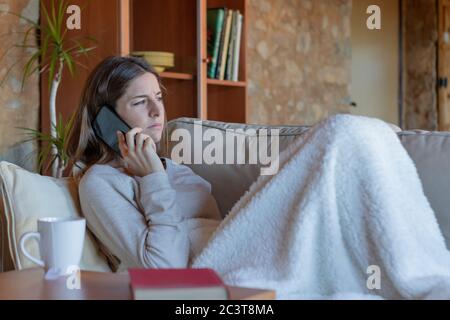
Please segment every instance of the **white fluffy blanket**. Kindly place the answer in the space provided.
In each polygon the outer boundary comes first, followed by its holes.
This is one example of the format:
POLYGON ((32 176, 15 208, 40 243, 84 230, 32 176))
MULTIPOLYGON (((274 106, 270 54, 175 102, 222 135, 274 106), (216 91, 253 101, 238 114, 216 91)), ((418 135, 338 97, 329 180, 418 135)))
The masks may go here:
POLYGON ((317 124, 280 155, 280 171, 273 177, 260 177, 233 208, 211 237, 204 248, 193 260, 192 267, 213 267, 228 284, 259 288, 271 288, 276 290, 278 299, 334 299, 373 298, 398 299, 450 298, 450 257, 433 211, 423 192, 415 166, 391 128, 380 120, 359 116, 335 115, 317 124))

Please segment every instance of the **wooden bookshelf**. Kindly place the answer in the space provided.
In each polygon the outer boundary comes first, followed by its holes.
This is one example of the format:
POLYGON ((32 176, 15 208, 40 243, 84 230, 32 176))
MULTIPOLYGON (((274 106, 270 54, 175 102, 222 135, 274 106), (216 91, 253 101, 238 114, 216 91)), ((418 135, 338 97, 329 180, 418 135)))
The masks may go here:
POLYGON ((171 79, 188 80, 192 80, 194 79, 194 75, 192 74, 183 73, 173 72, 163 72, 159 75, 163 78, 171 79))
MULTIPOLYGON (((175 67, 160 73, 167 91, 165 102, 168 120, 184 116, 231 122, 245 123, 247 118, 247 70, 246 66, 247 0, 70 0, 71 4, 79 5, 83 9, 81 15, 81 30, 70 30, 67 34, 68 39, 83 36, 89 36, 96 39, 97 47, 88 58, 82 58, 81 62, 86 68, 80 67, 72 77, 66 67, 57 97, 57 114, 62 113, 63 119, 67 119, 77 108, 85 81, 93 68, 103 59, 112 55, 127 55, 134 51, 167 51, 175 53, 175 67), (238 82, 211 79, 207 79, 207 8, 224 7, 240 11, 243 16, 243 22, 240 55, 238 82)), ((41 77, 41 127, 44 132, 50 132, 48 105, 49 90, 47 73, 43 73, 41 77)), ((42 0, 48 5, 52 0, 42 0)))
POLYGON ((122 15, 130 15, 126 17, 122 17, 120 21, 129 21, 129 26, 123 26, 121 36, 123 45, 129 44, 128 51, 125 47, 122 52, 126 54, 136 51, 166 51, 175 53, 175 67, 166 70, 162 73, 163 83, 167 90, 165 102, 168 120, 184 116, 231 122, 245 123, 247 110, 246 30, 247 12, 247 0, 121 0, 123 8, 122 15), (239 10, 243 16, 243 23, 239 63, 239 70, 238 81, 207 79, 207 8, 226 7, 230 9, 239 10))
POLYGON ((207 84, 214 85, 229 86, 244 87, 246 86, 246 82, 242 81, 238 81, 220 80, 207 78, 207 84))

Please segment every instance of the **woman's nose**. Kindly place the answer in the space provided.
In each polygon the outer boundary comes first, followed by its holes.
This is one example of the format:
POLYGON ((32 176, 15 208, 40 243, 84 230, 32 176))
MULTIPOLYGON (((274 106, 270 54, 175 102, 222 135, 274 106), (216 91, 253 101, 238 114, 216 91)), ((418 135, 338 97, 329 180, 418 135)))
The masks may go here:
POLYGON ((153 104, 152 103, 149 109, 149 113, 150 117, 158 117, 160 114, 160 110, 159 110, 158 106, 157 106, 153 104))

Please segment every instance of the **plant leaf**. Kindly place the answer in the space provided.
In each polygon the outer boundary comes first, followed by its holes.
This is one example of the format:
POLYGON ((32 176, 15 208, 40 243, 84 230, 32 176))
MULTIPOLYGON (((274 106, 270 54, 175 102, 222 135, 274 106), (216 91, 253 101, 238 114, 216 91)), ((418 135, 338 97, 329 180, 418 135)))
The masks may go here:
POLYGON ((47 34, 41 42, 41 60, 43 60, 47 57, 47 53, 48 45, 50 41, 50 35, 47 34))
MULTIPOLYGON (((66 11, 68 6, 65 0, 60 0, 59 3, 59 5, 57 17, 57 27, 60 32, 61 32, 62 27, 66 11)), ((61 40, 63 40, 66 34, 67 30, 67 28, 64 28, 64 32, 61 35, 61 40)))
POLYGON ((52 83, 54 79, 56 65, 58 61, 58 53, 54 50, 53 52, 52 50, 51 58, 49 63, 49 67, 48 84, 49 90, 51 90, 52 83))
POLYGON ((12 46, 7 49, 5 51, 1 56, 0 59, 0 61, 3 60, 4 57, 8 54, 10 50, 14 49, 14 46, 12 46))
POLYGON ((65 51, 63 51, 62 54, 64 59, 63 61, 67 64, 69 71, 72 77, 74 74, 74 63, 73 59, 71 55, 65 51))
POLYGON ((5 75, 1 81, 0 82, 0 86, 2 86, 8 77, 13 68, 25 58, 26 57, 22 57, 16 61, 8 68, 6 73, 5 74, 5 75))
MULTIPOLYGON (((41 1, 42 6, 42 12, 44 13, 46 26, 45 31, 47 32, 44 32, 50 34, 53 40, 57 42, 58 42, 58 32, 56 31, 55 24, 55 20, 50 17, 47 9, 43 1, 41 1)), ((54 1, 51 1, 51 9, 53 12, 54 6, 54 1)))
POLYGON ((31 27, 27 29, 23 38, 22 44, 25 45, 27 44, 28 37, 31 31, 33 31, 36 29, 33 27, 31 27))
POLYGON ((23 90, 26 80, 26 79, 34 72, 32 71, 36 69, 32 69, 34 63, 37 62, 38 67, 39 65, 40 50, 39 50, 33 54, 26 63, 23 69, 22 80, 21 86, 22 90, 23 90))
POLYGON ((14 12, 6 11, 6 13, 10 14, 24 20, 30 24, 32 24, 36 29, 40 29, 41 27, 39 23, 32 20, 20 14, 14 12))

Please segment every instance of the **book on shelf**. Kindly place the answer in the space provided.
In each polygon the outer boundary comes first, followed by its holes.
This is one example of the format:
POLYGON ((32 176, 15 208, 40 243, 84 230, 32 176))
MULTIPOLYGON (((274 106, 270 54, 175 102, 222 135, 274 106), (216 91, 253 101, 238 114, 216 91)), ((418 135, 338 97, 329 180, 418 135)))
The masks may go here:
POLYGON ((227 56, 229 44, 230 35, 232 18, 233 10, 228 10, 226 18, 226 22, 224 25, 225 31, 223 48, 221 54, 221 59, 218 70, 219 72, 218 79, 220 80, 224 80, 225 73, 225 69, 227 56))
POLYGON ((226 66, 225 75, 225 80, 232 80, 232 66, 233 60, 234 48, 236 41, 236 35, 237 19, 239 14, 237 10, 234 10, 232 14, 231 27, 229 45, 228 49, 226 66))
POLYGON ((239 11, 238 13, 236 31, 236 43, 234 47, 233 61, 232 66, 233 64, 232 81, 238 81, 239 63, 240 53, 241 41, 243 22, 243 16, 239 11))
POLYGON ((209 36, 207 46, 208 44, 208 56, 210 60, 208 67, 208 78, 215 78, 215 75, 217 67, 217 62, 219 53, 219 49, 223 24, 225 8, 213 8, 207 10, 207 27, 209 36))
POLYGON ((133 299, 138 300, 225 300, 229 298, 228 290, 222 280, 213 269, 203 268, 193 269, 195 268, 185 269, 128 269, 130 279, 130 283, 133 299))
POLYGON ((220 67, 222 59, 222 54, 224 45, 224 41, 226 30, 226 23, 229 9, 228 8, 224 8, 224 17, 222 23, 219 46, 217 61, 217 64, 214 75, 213 79, 219 79, 220 77, 220 67))
POLYGON ((208 70, 207 74, 209 78, 223 80, 238 81, 239 65, 242 32, 243 16, 239 10, 234 10, 224 7, 212 8, 208 9, 207 17, 208 33, 208 56, 210 61, 208 66, 208 70))

